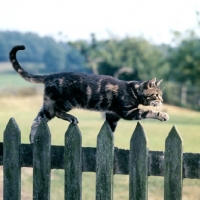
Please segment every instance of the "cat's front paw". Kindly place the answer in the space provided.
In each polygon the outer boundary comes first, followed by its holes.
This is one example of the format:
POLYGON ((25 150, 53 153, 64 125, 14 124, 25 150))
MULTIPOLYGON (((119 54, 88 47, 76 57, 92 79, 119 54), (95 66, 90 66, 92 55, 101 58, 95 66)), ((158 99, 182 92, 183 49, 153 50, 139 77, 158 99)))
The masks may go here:
POLYGON ((72 118, 71 116, 70 123, 74 124, 78 124, 79 123, 77 118, 73 116, 72 118))
POLYGON ((158 114, 159 118, 159 120, 162 121, 168 121, 169 119, 169 115, 168 114, 163 112, 159 112, 159 116, 158 114))

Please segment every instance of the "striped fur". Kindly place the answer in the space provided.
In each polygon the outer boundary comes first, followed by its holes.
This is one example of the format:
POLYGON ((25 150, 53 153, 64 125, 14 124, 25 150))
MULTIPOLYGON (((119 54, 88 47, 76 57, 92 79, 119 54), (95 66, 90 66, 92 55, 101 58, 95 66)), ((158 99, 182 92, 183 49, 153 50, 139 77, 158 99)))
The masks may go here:
POLYGON ((162 106, 162 92, 159 86, 161 81, 156 81, 155 78, 149 81, 132 81, 128 82, 117 79, 110 76, 88 74, 71 72, 67 72, 45 75, 32 75, 24 70, 17 61, 16 54, 18 50, 24 50, 25 46, 14 46, 10 53, 10 60, 14 69, 21 77, 30 82, 44 84, 44 100, 43 105, 37 116, 34 120, 31 128, 30 139, 32 144, 34 140, 34 136, 41 119, 45 118, 47 122, 56 116, 71 123, 78 123, 77 118, 67 113, 69 111, 74 108, 80 108, 97 111, 105 113, 106 119, 110 125, 112 131, 115 130, 117 123, 120 118, 127 120, 138 120, 148 118, 157 119, 161 121, 165 121, 169 119, 168 114, 163 112, 148 110, 143 110, 138 108, 139 104, 145 105, 158 106, 162 106))

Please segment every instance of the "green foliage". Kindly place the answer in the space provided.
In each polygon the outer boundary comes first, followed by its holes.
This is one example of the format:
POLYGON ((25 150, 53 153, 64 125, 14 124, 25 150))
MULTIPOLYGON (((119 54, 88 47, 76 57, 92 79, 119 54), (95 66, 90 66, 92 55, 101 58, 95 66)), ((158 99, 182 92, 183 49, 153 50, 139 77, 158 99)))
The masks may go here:
POLYGON ((61 46, 56 46, 53 48, 48 48, 44 53, 43 60, 45 64, 48 68, 48 70, 52 72, 57 71, 56 68, 59 68, 59 70, 63 70, 64 66, 64 51, 59 47, 61 46))
POLYGON ((98 41, 95 38, 94 33, 92 36, 92 42, 80 41, 69 43, 77 49, 85 56, 87 64, 92 69, 94 73, 101 74, 105 74, 114 76, 118 78, 134 80, 143 80, 150 79, 154 77, 163 77, 163 71, 167 72, 168 68, 163 70, 166 66, 163 60, 163 56, 162 52, 158 47, 151 44, 144 39, 140 38, 128 38, 120 39, 112 38, 108 40, 104 40, 98 41))
POLYGON ((200 84, 200 78, 199 80, 200 74, 200 39, 194 38, 189 38, 191 39, 184 40, 181 42, 179 46, 175 48, 171 48, 171 51, 170 51, 168 60, 170 65, 171 66, 169 76, 168 74, 168 79, 174 81, 189 84, 200 84))
POLYGON ((175 31, 173 33, 175 46, 173 47, 168 48, 168 57, 166 60, 166 64, 168 61, 168 63, 170 67, 170 72, 167 77, 169 81, 172 81, 182 83, 186 85, 194 85, 194 84, 199 86, 200 82, 200 45, 199 31, 200 29, 200 12, 196 11, 196 16, 197 22, 196 26, 197 27, 191 28, 182 33, 175 31))
MULTIPOLYGON (((9 32, 9 31, 0 32, 0 62, 8 61, 8 55, 11 48, 16 45, 23 44, 26 46, 26 50, 18 53, 19 61, 25 63, 30 62, 39 64, 43 64, 43 68, 37 68, 40 73, 66 71, 76 71, 80 72, 84 71, 91 72, 98 74, 105 74, 126 80, 145 80, 153 78, 162 79, 187 84, 200 84, 200 41, 194 31, 190 30, 184 35, 176 31, 174 33, 176 44, 175 48, 169 45, 154 45, 142 38, 132 38, 128 37, 120 39, 115 37, 105 40, 97 40, 94 34, 91 35, 91 41, 81 40, 67 43, 57 42, 52 37, 40 37, 36 34, 30 33, 9 32)), ((31 73, 37 72, 35 68, 30 68, 31 73)))

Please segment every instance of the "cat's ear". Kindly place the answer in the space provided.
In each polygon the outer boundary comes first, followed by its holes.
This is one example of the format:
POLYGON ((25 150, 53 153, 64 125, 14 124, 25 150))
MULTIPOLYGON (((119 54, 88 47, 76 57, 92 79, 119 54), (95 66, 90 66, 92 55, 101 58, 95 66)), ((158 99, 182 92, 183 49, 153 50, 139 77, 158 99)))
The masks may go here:
POLYGON ((156 78, 153 79, 147 82, 147 88, 155 87, 156 83, 156 78))
POLYGON ((159 86, 162 81, 162 78, 160 81, 156 81, 156 85, 159 86))

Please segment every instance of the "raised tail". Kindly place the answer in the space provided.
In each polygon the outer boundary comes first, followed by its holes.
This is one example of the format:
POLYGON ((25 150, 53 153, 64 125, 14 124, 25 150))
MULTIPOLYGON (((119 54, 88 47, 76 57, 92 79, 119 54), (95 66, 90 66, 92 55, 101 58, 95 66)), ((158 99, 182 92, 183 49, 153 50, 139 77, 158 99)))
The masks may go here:
POLYGON ((13 67, 15 70, 21 77, 30 82, 37 83, 44 83, 44 79, 46 78, 46 75, 34 75, 27 72, 21 67, 17 60, 16 55, 17 51, 20 50, 24 50, 25 48, 25 46, 24 45, 21 45, 13 47, 11 51, 10 52, 9 57, 13 67))

